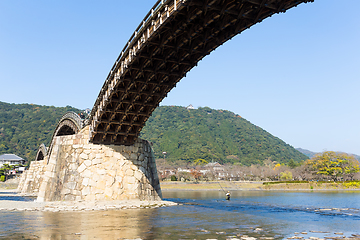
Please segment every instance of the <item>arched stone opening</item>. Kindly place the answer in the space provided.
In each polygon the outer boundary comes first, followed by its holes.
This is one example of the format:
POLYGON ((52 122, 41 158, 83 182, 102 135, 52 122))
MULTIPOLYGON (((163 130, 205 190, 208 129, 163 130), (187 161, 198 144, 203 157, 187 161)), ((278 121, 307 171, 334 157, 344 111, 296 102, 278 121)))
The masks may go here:
POLYGON ((50 143, 50 146, 48 152, 49 156, 51 154, 54 143, 54 139, 55 137, 73 135, 79 133, 82 128, 83 128, 84 122, 77 113, 73 112, 68 112, 61 118, 56 127, 50 143))
POLYGON ((36 155, 35 161, 40 161, 45 159, 45 156, 47 156, 47 149, 44 144, 41 144, 39 147, 39 148, 36 155))
POLYGON ((55 130, 54 136, 63 136, 77 134, 82 128, 82 124, 83 126, 82 120, 79 115, 73 112, 68 112, 70 113, 66 113, 60 120, 55 130))
POLYGON ((44 156, 42 152, 39 152, 37 159, 36 158, 37 161, 44 160, 44 156))
POLYGON ((75 127, 71 125, 73 125, 71 121, 67 120, 62 123, 55 136, 60 136, 71 135, 76 134, 78 129, 74 128, 75 127))

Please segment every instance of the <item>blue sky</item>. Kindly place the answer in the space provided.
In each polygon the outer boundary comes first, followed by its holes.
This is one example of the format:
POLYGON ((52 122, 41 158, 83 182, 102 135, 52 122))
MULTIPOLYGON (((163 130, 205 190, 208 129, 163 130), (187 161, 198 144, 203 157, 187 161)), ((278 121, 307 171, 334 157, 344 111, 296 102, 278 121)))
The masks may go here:
MULTIPOLYGON (((229 110, 243 117, 293 146, 316 151, 332 150, 360 154, 360 80, 360 25, 360 0, 315 0, 314 3, 302 4, 284 13, 275 15, 252 27, 218 48, 205 58, 182 79, 163 101, 160 105, 171 105, 205 107, 229 110)), ((103 83, 115 60, 132 33, 156 1, 151 0, 113 1, 108 0, 48 1, 2 0, 0 6, 0 101, 12 103, 32 103, 42 105, 64 106, 69 105, 83 109, 92 107, 103 83)))

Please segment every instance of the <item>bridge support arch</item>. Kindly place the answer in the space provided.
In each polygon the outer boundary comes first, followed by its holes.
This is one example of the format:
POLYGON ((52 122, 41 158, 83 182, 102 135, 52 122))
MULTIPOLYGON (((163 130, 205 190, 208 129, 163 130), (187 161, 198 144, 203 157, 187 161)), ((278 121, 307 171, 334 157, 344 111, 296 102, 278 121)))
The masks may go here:
POLYGON ((67 201, 82 200, 91 201, 114 200, 127 200, 131 199, 148 200, 161 200, 162 196, 154 158, 150 144, 147 141, 139 139, 131 146, 99 145, 89 143, 89 125, 81 130, 78 134, 72 135, 55 137, 52 152, 49 158, 44 177, 39 190, 38 201, 58 201, 63 200, 67 201))
POLYGON ((114 200, 161 200, 162 195, 154 157, 150 144, 144 140, 138 139, 133 145, 129 146, 102 145, 89 143, 89 126, 84 127, 74 134, 55 134, 69 128, 69 118, 63 118, 59 122, 52 140, 49 152, 44 144, 40 145, 36 158, 36 161, 32 161, 29 169, 22 176, 18 189, 19 193, 37 195, 37 201, 69 201, 80 200, 91 201, 114 200))
POLYGON ((38 194, 41 183, 42 183, 48 160, 48 148, 42 143, 39 147, 34 161, 31 162, 30 165, 29 169, 24 172, 21 177, 17 190, 19 193, 29 195, 36 195, 38 194))

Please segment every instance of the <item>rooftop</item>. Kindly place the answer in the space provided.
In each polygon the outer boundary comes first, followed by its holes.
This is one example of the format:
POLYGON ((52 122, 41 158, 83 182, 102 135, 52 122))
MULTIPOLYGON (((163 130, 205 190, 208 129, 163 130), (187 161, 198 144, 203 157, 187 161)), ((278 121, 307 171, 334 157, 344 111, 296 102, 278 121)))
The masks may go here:
POLYGON ((21 160, 23 161, 24 159, 14 154, 2 154, 4 155, 0 155, 0 160, 14 160, 21 161, 21 160))

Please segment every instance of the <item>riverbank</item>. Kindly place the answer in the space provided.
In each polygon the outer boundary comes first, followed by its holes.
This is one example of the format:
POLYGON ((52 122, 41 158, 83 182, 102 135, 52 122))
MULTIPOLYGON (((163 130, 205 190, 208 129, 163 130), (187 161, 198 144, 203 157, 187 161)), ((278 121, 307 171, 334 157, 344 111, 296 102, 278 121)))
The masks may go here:
POLYGON ((170 181, 160 182, 162 191, 166 191, 177 190, 181 191, 202 190, 216 190, 223 191, 246 190, 275 190, 294 191, 298 191, 321 190, 319 191, 328 190, 360 190, 360 189, 357 185, 338 183, 334 182, 324 183, 320 182, 298 183, 265 182, 237 181, 228 181, 206 182, 188 182, 170 181))
POLYGON ((89 202, 87 201, 65 201, 43 202, 39 202, 35 201, 35 198, 30 198, 22 197, 12 190, 6 190, 2 189, 4 190, 0 190, 0 211, 46 211, 50 212, 71 211, 89 211, 110 210, 129 209, 154 208, 177 205, 178 204, 173 202, 167 201, 151 201, 129 200, 100 201, 89 202))
POLYGON ((0 182, 0 190, 4 189, 6 190, 10 190, 17 189, 19 182, 19 180, 15 179, 14 180, 12 179, 10 180, 9 180, 5 182, 0 182))

